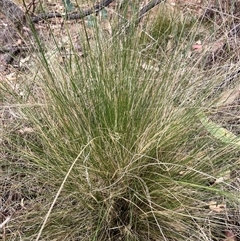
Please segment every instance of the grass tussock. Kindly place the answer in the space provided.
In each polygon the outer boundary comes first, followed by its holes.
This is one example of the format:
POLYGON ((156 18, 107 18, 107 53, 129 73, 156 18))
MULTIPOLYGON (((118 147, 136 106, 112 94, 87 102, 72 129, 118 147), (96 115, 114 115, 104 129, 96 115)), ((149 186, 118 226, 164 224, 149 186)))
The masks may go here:
POLYGON ((227 194, 211 183, 229 168, 229 159, 233 164, 235 160, 233 155, 234 147, 227 147, 208 136, 199 119, 200 114, 209 108, 213 100, 207 97, 222 76, 220 70, 211 76, 211 83, 204 81, 203 72, 196 73, 196 69, 184 62, 186 49, 179 48, 169 56, 162 57, 158 69, 146 63, 146 59, 141 53, 141 44, 135 35, 122 35, 106 42, 97 29, 95 47, 88 41, 83 46, 86 57, 82 58, 73 53, 70 57, 60 61, 58 50, 50 59, 43 51, 41 57, 41 68, 34 81, 39 93, 30 94, 29 98, 34 105, 21 109, 32 130, 27 137, 12 136, 12 143, 18 141, 16 147, 22 158, 29 165, 24 167, 29 176, 35 176, 34 182, 40 189, 34 191, 35 196, 26 201, 28 212, 18 216, 16 220, 22 224, 20 237, 30 240, 143 240, 211 240, 212 233, 206 223, 215 223, 214 227, 222 224, 214 219, 214 215, 209 217, 208 202, 212 200, 223 200, 227 194))

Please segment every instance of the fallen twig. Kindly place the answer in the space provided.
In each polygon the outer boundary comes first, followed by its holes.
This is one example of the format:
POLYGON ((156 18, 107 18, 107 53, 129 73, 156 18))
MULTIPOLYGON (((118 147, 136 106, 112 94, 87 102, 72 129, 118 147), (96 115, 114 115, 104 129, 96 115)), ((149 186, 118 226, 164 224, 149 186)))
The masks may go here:
POLYGON ((139 16, 135 23, 136 25, 139 24, 139 23, 145 14, 154 7, 161 3, 162 2, 166 1, 164 0, 152 0, 139 11, 139 15, 137 16, 139 16))
POLYGON ((85 17, 94 13, 97 13, 114 1, 115 0, 103 0, 103 1, 95 5, 91 8, 86 10, 75 13, 71 13, 63 14, 57 12, 53 13, 43 13, 33 17, 31 17, 31 21, 34 23, 38 23, 39 21, 48 19, 53 18, 59 18, 64 17, 68 20, 81 19, 85 17))
MULTIPOLYGON (((111 3, 115 1, 113 0, 103 0, 103 1, 95 5, 91 8, 80 12, 71 13, 63 14, 56 12, 47 13, 43 13, 33 17, 31 17, 31 21, 34 23, 38 23, 39 21, 54 18, 59 18, 64 17, 68 20, 82 19, 83 18, 94 13, 98 13, 100 11, 105 7, 106 7, 111 3)), ((138 16, 139 16, 135 23, 136 25, 139 24, 139 23, 144 15, 150 10, 157 5, 162 2, 164 2, 164 0, 152 0, 140 10, 138 16)))
POLYGON ((6 217, 6 218, 0 225, 0 229, 4 228, 5 225, 10 221, 11 217, 12 216, 10 216, 6 217))

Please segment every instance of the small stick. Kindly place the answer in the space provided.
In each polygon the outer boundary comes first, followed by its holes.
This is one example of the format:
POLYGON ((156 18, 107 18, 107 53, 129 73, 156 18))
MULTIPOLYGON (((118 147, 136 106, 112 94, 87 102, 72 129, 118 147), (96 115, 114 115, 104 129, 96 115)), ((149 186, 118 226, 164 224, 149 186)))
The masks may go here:
POLYGON ((11 217, 12 216, 8 216, 0 225, 0 229, 4 228, 5 225, 10 221, 11 217))

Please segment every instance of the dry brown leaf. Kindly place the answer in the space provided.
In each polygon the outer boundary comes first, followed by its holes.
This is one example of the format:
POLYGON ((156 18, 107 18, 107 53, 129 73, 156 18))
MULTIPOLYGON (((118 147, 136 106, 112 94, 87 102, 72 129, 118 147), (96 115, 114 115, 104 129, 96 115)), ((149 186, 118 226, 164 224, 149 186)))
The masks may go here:
POLYGON ((209 202, 209 208, 210 210, 218 213, 222 213, 225 212, 226 206, 225 204, 217 204, 217 203, 216 201, 213 201, 209 202))
POLYGON ((226 238, 222 241, 237 241, 237 240, 234 234, 231 230, 226 230, 224 231, 226 238))
POLYGON ((25 127, 21 129, 18 131, 21 135, 22 134, 33 133, 34 131, 34 129, 30 127, 25 127))
POLYGON ((192 50, 197 52, 201 52, 203 49, 203 47, 201 43, 199 42, 198 44, 196 41, 196 43, 192 45, 192 50))

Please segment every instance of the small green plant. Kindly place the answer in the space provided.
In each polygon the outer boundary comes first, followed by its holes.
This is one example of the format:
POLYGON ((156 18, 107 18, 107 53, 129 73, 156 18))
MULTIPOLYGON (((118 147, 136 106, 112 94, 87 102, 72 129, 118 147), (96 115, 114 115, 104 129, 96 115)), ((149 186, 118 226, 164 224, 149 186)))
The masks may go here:
POLYGON ((198 29, 198 24, 195 18, 189 14, 185 14, 176 8, 171 6, 172 5, 161 3, 152 18, 151 14, 147 17, 145 17, 144 21, 147 31, 142 31, 141 36, 142 42, 146 49, 148 53, 155 54, 157 53, 159 58, 159 53, 171 54, 178 49, 179 49, 179 45, 183 44, 187 45, 190 44, 197 39, 198 41, 198 35, 202 33, 198 29), (151 46, 151 48, 148 47, 151 46))

